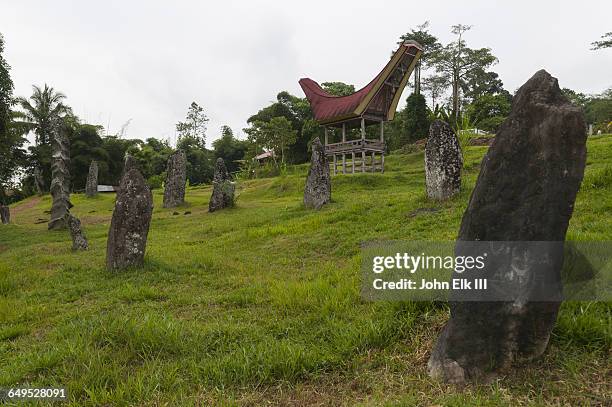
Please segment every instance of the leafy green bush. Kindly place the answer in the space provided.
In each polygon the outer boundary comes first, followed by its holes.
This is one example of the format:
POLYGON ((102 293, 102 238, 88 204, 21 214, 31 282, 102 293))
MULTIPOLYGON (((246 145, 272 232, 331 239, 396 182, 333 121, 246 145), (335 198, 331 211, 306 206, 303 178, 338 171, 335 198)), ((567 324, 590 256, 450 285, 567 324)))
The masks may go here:
POLYGON ((407 104, 405 108, 406 116, 404 127, 404 144, 413 141, 427 137, 430 125, 428 108, 424 96, 420 94, 412 93, 407 99, 407 104))
POLYGON ((151 189, 158 189, 162 187, 163 181, 165 179, 165 175, 163 178, 162 175, 154 175, 150 177, 149 177, 147 181, 148 184, 151 189))

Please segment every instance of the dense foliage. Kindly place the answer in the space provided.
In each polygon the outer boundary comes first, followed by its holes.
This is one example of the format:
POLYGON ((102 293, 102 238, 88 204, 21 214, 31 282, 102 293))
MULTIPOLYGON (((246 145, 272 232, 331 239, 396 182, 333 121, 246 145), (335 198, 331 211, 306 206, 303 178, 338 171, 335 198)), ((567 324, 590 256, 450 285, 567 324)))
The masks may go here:
MULTIPOLYGON (((34 86, 30 97, 13 98, 13 85, 9 73, 10 67, 3 57, 4 41, 0 34, 0 177, 0 201, 12 201, 37 192, 34 174, 40 173, 42 192, 48 189, 51 179, 51 140, 54 122, 65 121, 70 132, 72 189, 78 191, 84 188, 89 166, 92 160, 99 162, 99 184, 118 185, 126 153, 134 157, 150 185, 155 188, 162 186, 165 175, 167 158, 177 148, 185 151, 187 160, 187 177, 190 185, 211 183, 215 159, 223 158, 230 173, 242 172, 250 177, 278 174, 286 164, 299 164, 309 161, 309 144, 316 137, 323 138, 323 128, 315 121, 307 99, 282 91, 277 94, 276 101, 262 108, 247 119, 246 139, 238 139, 229 126, 223 126, 218 136, 213 138, 212 149, 206 148, 208 117, 203 107, 194 101, 188 107, 185 119, 175 124, 178 138, 176 147, 156 137, 127 139, 126 134, 127 122, 117 134, 111 135, 100 126, 81 122, 68 105, 66 95, 47 84, 34 86), (253 159, 266 151, 273 152, 264 163, 253 159), (25 135, 32 133, 34 142, 28 145, 25 135)), ((393 121, 383 124, 388 150, 400 149, 428 136, 429 123, 435 118, 448 121, 454 128, 468 130, 475 128, 494 133, 509 113, 513 95, 505 89, 499 75, 490 69, 498 61, 490 48, 470 49, 465 36, 473 27, 459 24, 450 28, 456 39, 444 45, 429 29, 429 21, 400 35, 399 43, 410 39, 423 45, 423 54, 415 68, 405 106, 397 112, 393 121)), ((598 95, 587 95, 568 89, 563 89, 570 100, 584 109, 588 123, 593 125, 593 132, 612 132, 612 88, 598 95)), ((355 92, 355 85, 329 80, 320 84, 325 91, 335 96, 346 96, 355 92)), ((609 33, 593 44, 596 49, 608 47, 609 33)), ((369 126, 366 130, 367 138, 378 138, 378 126, 369 126)), ((328 139, 332 142, 340 140, 339 129, 330 129, 328 139)), ((358 136, 359 129, 348 129, 350 139, 358 136)))
POLYGON ((4 39, 0 33, 0 164, 0 203, 8 203, 10 199, 6 194, 5 190, 14 185, 16 172, 25 159, 25 152, 22 148, 24 141, 23 134, 18 127, 12 125, 12 121, 16 116, 11 109, 13 102, 12 96, 13 92, 13 83, 10 76, 10 67, 3 57, 4 47, 4 39))

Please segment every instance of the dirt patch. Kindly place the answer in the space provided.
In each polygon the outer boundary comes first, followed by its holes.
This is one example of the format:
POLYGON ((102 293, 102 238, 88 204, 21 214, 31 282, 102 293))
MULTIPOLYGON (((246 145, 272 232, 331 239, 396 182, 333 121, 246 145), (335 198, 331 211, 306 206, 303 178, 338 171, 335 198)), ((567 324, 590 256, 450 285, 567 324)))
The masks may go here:
POLYGON ((496 137, 478 137, 470 139, 469 144, 469 145, 476 146, 491 145, 495 138, 496 137))
POLYGON ((30 209, 35 206, 41 201, 41 197, 39 196, 35 196, 26 202, 15 206, 16 207, 13 207, 11 211, 13 215, 24 211, 30 209))
POLYGON ((111 218, 107 215, 84 215, 86 216, 82 216, 80 220, 81 220, 82 224, 89 225, 97 224, 102 223, 109 222, 111 218))

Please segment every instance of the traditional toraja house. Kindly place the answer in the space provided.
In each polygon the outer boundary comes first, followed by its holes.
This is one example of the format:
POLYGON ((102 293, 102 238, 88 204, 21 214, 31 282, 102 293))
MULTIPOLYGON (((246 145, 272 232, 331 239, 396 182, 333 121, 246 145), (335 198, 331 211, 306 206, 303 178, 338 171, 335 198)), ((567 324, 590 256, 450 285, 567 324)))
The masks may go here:
POLYGON ((325 151, 327 156, 333 156, 333 166, 334 174, 338 173, 339 157, 341 157, 342 173, 347 173, 347 165, 351 174, 356 171, 367 172, 384 171, 384 122, 393 120, 401 94, 422 52, 422 47, 415 41, 404 41, 383 69, 373 80, 360 90, 348 96, 333 96, 322 89, 318 83, 308 78, 302 78, 299 82, 311 106, 315 120, 325 128, 325 151), (380 139, 366 139, 366 129, 367 125, 380 125, 380 139), (329 127, 342 129, 342 142, 329 143, 329 127), (347 129, 360 128, 360 139, 347 140, 347 129), (348 164, 347 156, 351 158, 348 164))

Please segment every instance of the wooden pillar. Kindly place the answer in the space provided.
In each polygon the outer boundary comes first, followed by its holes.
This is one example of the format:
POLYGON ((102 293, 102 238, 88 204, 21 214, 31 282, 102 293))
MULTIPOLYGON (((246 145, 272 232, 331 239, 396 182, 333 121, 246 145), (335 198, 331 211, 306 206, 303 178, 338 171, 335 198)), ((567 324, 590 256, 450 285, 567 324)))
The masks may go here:
POLYGON ((385 155, 384 148, 385 148, 384 143, 384 121, 381 121, 380 126, 380 140, 382 144, 383 150, 381 153, 381 173, 384 173, 384 153, 385 155))
POLYGON ((352 154, 352 172, 354 175, 355 171, 355 153, 354 151, 350 154, 352 154))
MULTIPOLYGON (((346 155, 343 151, 342 158, 342 170, 343 174, 346 174, 346 155)), ((343 123, 342 126, 342 141, 343 143, 346 142, 346 123, 343 123)))
POLYGON ((362 163, 361 173, 365 172, 365 162, 366 158, 365 147, 365 120, 362 116, 361 121, 361 136, 362 144, 361 142, 362 152, 362 163))
POLYGON ((328 127, 326 126, 325 125, 324 130, 325 139, 324 142, 325 144, 323 145, 327 146, 328 144, 328 127))
POLYGON ((333 155, 333 165, 334 169, 333 174, 336 175, 337 173, 337 160, 335 152, 333 155))
POLYGON ((365 140, 365 119, 363 118, 361 118, 361 139, 364 140, 365 140))

